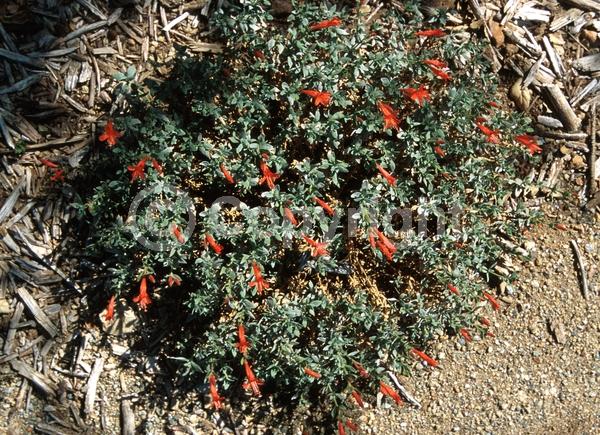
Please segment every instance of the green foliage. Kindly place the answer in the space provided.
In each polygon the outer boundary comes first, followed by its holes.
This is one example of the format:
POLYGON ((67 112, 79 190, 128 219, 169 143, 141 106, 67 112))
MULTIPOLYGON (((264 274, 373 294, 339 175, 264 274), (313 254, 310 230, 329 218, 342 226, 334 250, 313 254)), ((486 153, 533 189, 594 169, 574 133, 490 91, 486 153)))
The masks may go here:
POLYGON ((273 23, 267 0, 251 0, 217 15, 214 24, 218 37, 227 43, 223 54, 197 58, 181 50, 168 81, 142 87, 133 82, 135 70, 116 77, 127 85, 128 110, 114 121, 125 136, 94 163, 101 178, 82 207, 91 226, 90 252, 111 256, 112 290, 119 295, 135 296, 141 276, 154 274, 159 280, 150 287, 154 308, 172 293, 164 277, 179 276, 187 295, 187 305, 201 332, 187 338, 182 350, 189 373, 215 374, 222 392, 239 387, 245 375, 242 362, 245 357, 269 392, 301 402, 316 401, 330 405, 334 416, 350 405, 347 396, 356 387, 368 396, 376 393, 387 369, 406 373, 414 358, 407 353, 413 347, 423 348, 433 337, 475 326, 485 280, 490 279, 502 251, 499 234, 518 238, 521 228, 532 222, 531 210, 506 200, 525 184, 518 169, 529 155, 512 137, 525 131, 527 122, 515 113, 489 106, 496 84, 478 45, 446 38, 418 38, 415 31, 437 27, 439 22, 421 23, 419 16, 390 10, 369 25, 360 11, 297 3, 287 24, 273 23), (163 235, 165 249, 153 252, 136 242, 142 217, 127 218, 130 205, 140 190, 152 186, 153 194, 170 203, 146 228, 163 235), (164 188, 169 185, 188 193, 196 206, 195 234, 181 244, 172 233, 173 223, 185 229, 187 217, 182 197, 164 188), (450 63, 452 81, 440 80, 423 61, 436 58, 450 63), (378 103, 384 102, 398 111, 400 130, 386 129, 378 103), (420 105, 408 98, 403 88, 427 86, 432 100, 420 105), (374 227, 397 243, 391 262, 374 237, 374 227), (311 256, 303 235, 327 244, 329 255, 311 256), (331 92, 331 103, 316 107, 303 89, 331 92), (484 116, 486 125, 501 132, 500 143, 491 143, 475 124, 484 116), (254 262, 270 285, 262 294, 248 284, 255 279, 254 262), (145 158, 145 178, 131 182, 128 167, 145 158), (250 346, 244 357, 236 347, 239 325, 243 323, 250 346), (233 195, 243 202, 239 208, 210 205, 220 196, 233 195), (261 163, 279 175, 272 190, 262 183, 261 163), (338 16, 342 25, 312 31, 309 25, 338 16), (313 197, 324 199, 336 211, 335 217, 326 216, 313 197), (220 255, 204 241, 207 233, 224 247, 220 255), (378 173, 376 163, 397 178, 393 186, 378 173), (295 227, 283 214, 288 207, 304 225, 295 227), (372 376, 361 379, 352 362, 360 363, 372 376), (452 209, 461 210, 454 225, 448 221, 452 209), (307 366, 322 375, 317 379, 304 374, 307 366), (236 185, 227 182, 221 167, 230 171, 236 185), (448 283, 460 288, 460 297, 448 291, 448 283), (399 208, 409 213, 385 220, 399 208), (436 218, 447 224, 436 234, 436 218), (161 163, 161 171, 153 169, 151 158, 161 163), (410 230, 402 225, 412 218, 410 230), (417 224, 428 215, 426 224, 417 224))

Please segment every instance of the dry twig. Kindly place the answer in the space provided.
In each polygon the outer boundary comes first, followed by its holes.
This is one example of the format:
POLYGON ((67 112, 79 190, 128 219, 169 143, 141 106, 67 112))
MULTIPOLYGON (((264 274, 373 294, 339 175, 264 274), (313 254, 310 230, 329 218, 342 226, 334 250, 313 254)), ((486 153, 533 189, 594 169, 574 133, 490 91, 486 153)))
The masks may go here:
POLYGON ((589 298, 589 291, 587 279, 587 273, 584 266, 582 256, 578 245, 576 240, 571 240, 570 242, 573 248, 577 261, 579 267, 579 271, 581 278, 582 291, 583 295, 586 300, 589 298))

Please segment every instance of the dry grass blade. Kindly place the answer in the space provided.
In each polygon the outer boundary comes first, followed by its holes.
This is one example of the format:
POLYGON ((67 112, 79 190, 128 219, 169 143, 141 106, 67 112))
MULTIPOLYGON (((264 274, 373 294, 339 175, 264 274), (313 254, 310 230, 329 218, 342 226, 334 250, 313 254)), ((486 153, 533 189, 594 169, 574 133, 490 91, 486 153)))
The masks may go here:
POLYGON ((78 29, 71 32, 64 37, 60 42, 67 42, 71 40, 75 39, 85 34, 93 31, 108 25, 108 20, 100 20, 100 21, 86 25, 85 25, 78 29))
POLYGON ((583 263, 583 259, 577 242, 576 240, 571 240, 570 242, 574 251, 579 269, 579 274, 581 278, 582 293, 585 299, 589 299, 589 290, 587 277, 587 273, 583 263))
POLYGON ((8 231, 11 227, 22 219, 31 209, 35 204, 35 201, 30 201, 24 206, 19 211, 15 216, 8 221, 5 227, 8 231))
POLYGON ((21 191, 25 186, 26 181, 26 177, 22 177, 17 185, 9 196, 5 201, 3 205, 0 209, 0 223, 4 221, 11 213, 20 195, 21 191))
POLYGON ((0 57, 4 58, 12 62, 23 64, 29 66, 36 68, 44 68, 44 62, 19 53, 0 48, 0 57))
POLYGON ((538 3, 531 1, 526 3, 519 9, 515 15, 515 18, 521 19, 527 21, 549 22, 550 18, 550 12, 544 9, 540 9, 533 6, 538 3))
POLYGON ((0 95, 4 95, 17 92, 20 92, 26 89, 32 85, 36 83, 42 78, 44 74, 39 74, 31 75, 17 82, 12 85, 0 88, 0 95))
POLYGON ((589 128, 590 132, 590 153, 589 176, 590 192, 590 196, 593 196, 596 192, 598 190, 596 178, 598 177, 597 168, 596 168, 598 161, 595 159, 599 159, 597 151, 597 140, 596 136, 597 128, 596 104, 593 104, 590 111, 590 124, 589 128))
POLYGON ((58 331, 56 327, 48 317, 41 309, 35 300, 27 290, 27 289, 23 287, 19 287, 16 292, 19 297, 25 305, 29 310, 36 321, 53 339, 58 333, 58 331))
POLYGON ((15 145, 13 141, 12 136, 10 133, 2 115, 0 113, 0 131, 4 139, 6 144, 9 148, 13 150, 15 149, 15 145))
POLYGON ((135 417, 128 400, 122 400, 121 405, 121 435, 135 435, 135 417))
POLYGON ((600 2, 596 0, 559 0, 563 3, 580 8, 580 9, 593 11, 600 12, 600 2))
POLYGON ((9 50, 13 52, 17 52, 18 51, 17 47, 12 39, 6 31, 1 22, 0 25, 0 37, 5 43, 9 50))
POLYGON ((23 117, 1 108, 0 109, 0 114, 4 116, 8 122, 14 126, 14 127, 31 141, 34 142, 41 140, 43 138, 33 126, 32 124, 23 117))
POLYGON ((562 61, 560 57, 554 48, 547 36, 544 36, 542 40, 545 48, 550 60, 552 67, 554 71, 558 77, 562 77, 564 75, 565 71, 562 61))
POLYGON ((169 22, 162 30, 166 32, 170 31, 172 29, 180 23, 187 19, 190 14, 188 13, 190 12, 184 12, 183 14, 169 22))
POLYGON ((89 0, 76 0, 77 2, 87 9, 94 15, 101 20, 106 20, 107 16, 97 7, 89 0))
MULTIPOLYGON (((78 285, 74 283, 55 265, 51 261, 46 259, 39 255, 34 248, 24 236, 22 232, 16 227, 14 231, 18 236, 22 243, 31 256, 35 260, 39 263, 46 268, 50 270, 60 277, 68 287, 76 291, 77 293, 82 294, 82 290, 78 285)), ((53 230, 56 225, 52 224, 53 230)))
POLYGON ((56 396, 57 387, 51 379, 41 373, 37 372, 30 366, 19 360, 14 360, 10 363, 12 368, 16 371, 22 376, 29 380, 40 390, 44 393, 49 396, 56 396))
POLYGON ((572 98, 571 103, 572 107, 577 107, 580 103, 586 96, 595 94, 596 92, 600 90, 600 83, 598 79, 593 79, 574 97, 572 98))
POLYGON ((97 389, 97 384, 104 366, 104 358, 97 358, 95 362, 91 373, 88 381, 87 388, 84 405, 84 413, 88 415, 93 412, 97 389))
POLYGON ((554 109, 554 113, 558 116, 569 132, 578 131, 581 125, 581 121, 577 116, 573 110, 559 86, 552 84, 544 86, 544 94, 550 106, 554 109))
POLYGON ((17 328, 22 316, 24 309, 24 305, 20 302, 18 302, 10 322, 7 335, 4 343, 3 352, 8 355, 12 352, 12 347, 17 328))
POLYGON ((573 67, 580 71, 585 72, 593 72, 600 71, 600 53, 596 54, 592 54, 578 59, 573 62, 573 67))
POLYGON ((223 45, 216 43, 211 43, 197 42, 190 45, 189 49, 194 52, 198 52, 219 53, 223 52, 223 45))
POLYGON ((33 53, 31 54, 37 56, 35 57, 47 58, 60 57, 68 55, 75 52, 80 48, 78 47, 70 47, 66 48, 53 50, 46 52, 39 52, 33 53))

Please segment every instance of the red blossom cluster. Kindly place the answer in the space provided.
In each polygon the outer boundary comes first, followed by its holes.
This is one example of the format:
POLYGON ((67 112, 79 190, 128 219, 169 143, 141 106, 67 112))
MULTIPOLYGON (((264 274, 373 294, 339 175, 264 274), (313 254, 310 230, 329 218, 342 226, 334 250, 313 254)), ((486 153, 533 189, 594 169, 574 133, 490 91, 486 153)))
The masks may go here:
POLYGON ((107 142, 109 147, 115 146, 119 138, 124 134, 116 130, 114 126, 113 121, 109 119, 106 124, 103 133, 99 136, 99 140, 103 142, 107 142))
POLYGON ((47 159, 40 159, 40 162, 45 166, 49 168, 52 173, 52 175, 50 178, 51 181, 56 182, 60 181, 64 181, 64 170, 60 169, 59 165, 58 164, 47 159))
POLYGON ((131 178, 130 182, 132 183, 139 179, 140 180, 145 179, 146 175, 145 170, 147 161, 150 161, 154 169, 161 175, 163 174, 163 169, 159 162, 154 158, 144 157, 139 160, 137 164, 127 166, 127 170, 131 172, 131 178))
POLYGON ((377 228, 371 228, 369 235, 369 241, 372 248, 377 248, 385 256, 388 261, 393 261, 393 255, 397 250, 396 246, 377 228))
POLYGON ((313 99, 313 103, 316 107, 320 106, 324 106, 324 107, 329 105, 331 100, 331 93, 327 92, 324 92, 316 90, 301 90, 302 93, 309 96, 313 99))
POLYGON ((330 27, 336 27, 341 25, 342 23, 341 19, 337 17, 333 17, 332 19, 324 20, 317 23, 312 24, 309 28, 313 31, 320 30, 330 27))
POLYGON ((392 186, 396 186, 397 181, 398 180, 394 177, 379 164, 376 164, 376 167, 380 173, 388 183, 388 184, 392 186))
POLYGON ((252 267, 254 276, 254 280, 249 283, 250 288, 256 287, 257 292, 260 296, 264 290, 269 288, 269 284, 262 275, 260 267, 256 262, 253 262, 252 267))
POLYGON ((311 255, 314 257, 324 256, 328 256, 329 252, 325 249, 329 243, 323 242, 318 242, 314 240, 303 234, 302 235, 303 238, 309 246, 311 250, 311 255))
POLYGON ((147 308, 152 302, 147 290, 147 279, 154 283, 155 279, 153 275, 149 275, 148 277, 144 276, 141 278, 139 290, 139 294, 133 298, 133 302, 137 303, 142 310, 146 312, 147 308))

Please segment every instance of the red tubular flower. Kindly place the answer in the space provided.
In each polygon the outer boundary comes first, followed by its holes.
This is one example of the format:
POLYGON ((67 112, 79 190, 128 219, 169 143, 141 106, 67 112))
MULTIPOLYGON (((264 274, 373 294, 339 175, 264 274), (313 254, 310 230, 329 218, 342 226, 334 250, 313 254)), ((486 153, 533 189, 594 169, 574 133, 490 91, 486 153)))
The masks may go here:
POLYGON ((236 344, 236 348, 244 355, 245 355, 248 349, 249 345, 245 335, 245 329, 244 327, 241 323, 238 327, 238 343, 236 344))
POLYGON ((327 92, 323 92, 316 90, 301 90, 302 93, 308 95, 313 99, 313 103, 315 107, 322 106, 324 107, 330 104, 331 97, 331 93, 327 92))
POLYGON ((341 25, 342 23, 341 19, 337 17, 333 17, 332 19, 320 21, 320 22, 310 25, 310 30, 315 31, 315 30, 319 30, 330 27, 335 27, 341 25))
POLYGON ((489 301, 495 311, 499 310, 500 306, 500 305, 496 299, 490 294, 486 292, 483 292, 484 297, 489 301))
POLYGON ((352 362, 352 363, 354 367, 358 372, 360 376, 365 378, 369 378, 370 376, 369 374, 361 364, 355 361, 352 362))
POLYGON ((220 169, 223 175, 227 181, 231 184, 235 184, 235 181, 233 177, 223 163, 220 165, 220 169))
POLYGON ((275 182, 280 176, 280 175, 270 170, 265 161, 260 161, 260 167, 263 177, 259 181, 259 186, 266 182, 268 186, 271 190, 275 188, 275 182))
POLYGON ((379 239, 386 247, 392 254, 396 252, 398 250, 397 249, 393 243, 383 234, 380 230, 376 229, 377 234, 379 239))
POLYGON ((180 244, 184 244, 186 240, 185 241, 185 237, 179 228, 177 224, 174 223, 171 228, 171 231, 180 244))
POLYGON ((115 129, 112 120, 108 120, 105 126, 104 131, 99 137, 99 141, 106 142, 111 147, 116 145, 118 139, 124 135, 115 129))
POLYGON ((335 212, 334 211, 326 202, 321 199, 317 197, 313 197, 313 199, 318 205, 322 207, 325 212, 330 216, 334 216, 335 212))
POLYGON ((325 256, 329 255, 329 253, 325 248, 327 247, 327 243, 323 242, 318 242, 314 240, 303 234, 302 233, 302 237, 311 248, 311 255, 314 257, 325 256))
POLYGON ((442 158, 445 157, 445 152, 440 145, 436 145, 434 148, 434 152, 440 157, 442 158))
POLYGON ((459 291, 455 286, 451 284, 447 284, 447 287, 450 291, 458 296, 460 296, 460 292, 459 291))
POLYGON ((451 75, 450 77, 447 63, 441 60, 435 59, 427 59, 423 61, 431 70, 434 74, 443 80, 447 81, 451 80, 451 75))
POLYGON ((491 326, 491 322, 486 318, 484 317, 482 317, 479 319, 482 324, 489 327, 491 326))
POLYGON ((112 320, 114 316, 115 300, 115 296, 113 295, 110 299, 109 301, 106 309, 105 320, 108 321, 112 320))
POLYGON ((64 171, 61 169, 56 169, 53 174, 50 178, 51 181, 55 182, 64 181, 64 171))
POLYGON ((317 379, 321 378, 321 374, 309 368, 310 367, 305 367, 304 370, 305 374, 316 379, 317 379))
POLYGON ((376 166, 378 170, 380 173, 390 185, 395 186, 397 183, 397 179, 393 176, 381 166, 381 165, 377 163, 376 166))
POLYGON ((444 61, 437 59, 427 59, 423 61, 427 66, 438 68, 440 69, 447 68, 448 64, 444 61))
POLYGON ((262 50, 256 49, 253 53, 255 58, 259 59, 260 60, 265 60, 265 56, 263 51, 262 50))
POLYGON ((376 247, 376 245, 375 236, 373 232, 374 231, 369 231, 369 241, 370 245, 374 250, 376 247))
POLYGON ((533 155, 536 153, 541 153, 542 149, 538 144, 534 137, 527 134, 521 134, 523 135, 519 135, 515 136, 515 139, 520 143, 528 148, 531 155, 533 155))
POLYGON ((414 354, 418 356, 423 360, 429 365, 432 367, 436 367, 438 364, 438 362, 423 352, 415 348, 414 348, 410 351, 414 354))
POLYGON ((360 394, 357 390, 353 390, 351 394, 357 403, 357 404, 360 408, 364 408, 365 407, 364 403, 360 394))
POLYGON ((244 359, 243 363, 246 375, 247 381, 243 384, 243 388, 247 389, 251 388, 253 390, 253 394, 257 396, 261 395, 259 387, 261 385, 264 383, 262 380, 258 380, 255 376, 248 361, 244 359))
POLYGON ((155 170, 161 175, 163 175, 163 169, 159 162, 154 158, 152 158, 152 165, 155 170))
POLYGON ((347 421, 346 419, 345 425, 351 430, 355 432, 359 431, 358 430, 358 426, 354 423, 353 424, 352 420, 348 419, 347 421))
POLYGON ((425 37, 441 37, 446 36, 446 34, 443 30, 439 29, 428 29, 430 30, 425 30, 419 31, 415 33, 416 36, 425 37))
POLYGON ((217 255, 221 255, 221 254, 223 250, 223 246, 216 242, 214 238, 211 235, 207 234, 205 236, 205 244, 208 244, 214 251, 217 255))
POLYGON ((389 128, 399 130, 399 120, 397 115, 397 111, 387 104, 380 101, 377 104, 378 108, 383 115, 384 121, 384 130, 389 128))
POLYGON ((495 108, 500 108, 500 105, 497 103, 493 101, 489 101, 488 104, 490 107, 495 108))
POLYGON ((422 106, 425 101, 430 101, 431 96, 426 88, 422 85, 420 85, 419 88, 406 88, 400 89, 407 97, 421 106, 422 106))
POLYGON ((402 405, 402 400, 396 391, 390 386, 386 384, 382 381, 380 381, 380 389, 381 393, 393 399, 397 405, 402 405))
POLYGON ((344 429, 344 424, 340 421, 338 421, 338 435, 346 435, 345 428, 344 429))
POLYGON ((210 393, 212 401, 214 408, 218 410, 222 408, 222 397, 219 396, 216 384, 216 379, 213 373, 209 377, 210 393))
POLYGON ((285 209, 284 207, 284 212, 285 216, 290 222, 293 226, 297 226, 298 224, 298 222, 293 213, 291 209, 286 207, 285 209))
POLYGON ((259 295, 263 293, 263 290, 269 288, 268 282, 266 282, 261 273, 260 266, 255 262, 252 264, 255 280, 250 282, 249 285, 251 288, 255 286, 259 295))
POLYGON ((59 165, 47 159, 45 159, 41 158, 40 161, 43 165, 47 166, 48 168, 55 169, 59 167, 59 165))
POLYGON ((140 284, 139 293, 134 299, 133 297, 133 302, 137 303, 141 309, 145 311, 147 310, 147 306, 151 304, 152 302, 147 292, 147 279, 145 275, 141 280, 140 284))
POLYGON ((127 166, 128 171, 132 172, 131 173, 131 183, 135 182, 135 180, 140 179, 144 179, 146 176, 145 171, 145 167, 147 159, 145 156, 144 158, 140 159, 138 163, 135 165, 131 165, 127 166))
POLYGON ((382 232, 375 228, 370 229, 369 240, 372 247, 376 246, 385 257, 389 261, 393 261, 393 254, 398 250, 395 246, 382 232), (377 239, 375 239, 375 234, 377 235, 377 239))
POLYGON ((472 340, 472 338, 469 332, 466 328, 461 328, 459 331, 459 332, 467 342, 471 342, 472 340))
POLYGON ((381 240, 377 240, 377 246, 381 253, 385 256, 388 261, 393 261, 393 254, 381 240))
POLYGON ((448 71, 446 70, 430 66, 432 73, 442 80, 444 81, 448 81, 452 80, 452 78, 448 71))
POLYGON ((168 276, 168 286, 171 287, 175 285, 175 286, 179 286, 181 283, 181 279, 179 276, 172 274, 168 276))
POLYGON ((476 124, 477 126, 487 138, 486 139, 487 142, 496 144, 500 143, 499 134, 499 130, 493 130, 482 124, 481 121, 477 121, 476 124))

